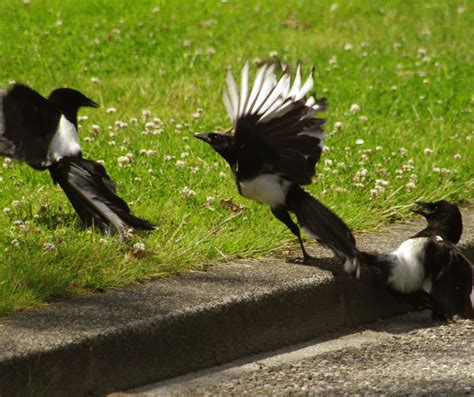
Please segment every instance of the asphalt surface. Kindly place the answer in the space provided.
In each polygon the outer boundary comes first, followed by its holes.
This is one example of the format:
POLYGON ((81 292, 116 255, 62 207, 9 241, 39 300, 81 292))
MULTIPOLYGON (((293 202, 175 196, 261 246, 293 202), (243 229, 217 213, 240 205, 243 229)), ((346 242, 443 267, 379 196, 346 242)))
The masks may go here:
POLYGON ((457 396, 474 395, 474 321, 464 320, 448 324, 434 324, 427 312, 401 316, 393 319, 381 321, 368 326, 356 328, 337 334, 329 334, 313 341, 263 355, 252 357, 223 366, 195 373, 113 396, 139 396, 144 397, 167 396, 202 396, 283 395, 306 396, 323 394, 328 395, 433 395, 457 396))

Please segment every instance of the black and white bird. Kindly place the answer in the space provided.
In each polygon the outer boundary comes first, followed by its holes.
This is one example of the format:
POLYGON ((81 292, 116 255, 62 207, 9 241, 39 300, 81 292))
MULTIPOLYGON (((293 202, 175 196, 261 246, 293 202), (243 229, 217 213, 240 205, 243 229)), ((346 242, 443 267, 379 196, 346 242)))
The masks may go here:
POLYGON ((234 134, 218 133, 199 133, 194 136, 210 144, 230 165, 239 193, 245 197, 270 206, 273 215, 287 226, 299 241, 305 263, 311 258, 305 250, 298 225, 291 219, 290 212, 294 213, 299 224, 307 233, 345 260, 345 270, 359 274, 359 255, 353 235, 347 225, 336 215, 304 190, 301 186, 310 184, 315 173, 315 166, 321 155, 325 134, 323 129, 324 119, 312 117, 325 110, 327 106, 324 98, 317 99, 309 93, 313 86, 313 71, 303 83, 301 72, 301 66, 297 68, 293 81, 287 68, 278 79, 275 64, 266 63, 257 71, 253 86, 249 87, 249 65, 247 62, 241 72, 240 91, 231 70, 227 74, 227 87, 223 94, 224 104, 233 124, 234 134))
POLYGON ((110 179, 102 165, 94 161, 83 158, 78 135, 77 114, 80 107, 99 107, 96 103, 78 91, 70 88, 60 88, 53 90, 47 99, 26 85, 15 83, 5 91, 0 91, 0 155, 25 162, 37 170, 48 169, 54 183, 59 184, 84 224, 88 226, 93 225, 107 231, 116 231, 122 239, 124 228, 128 226, 148 230, 155 228, 150 222, 131 215, 129 207, 115 192, 115 183, 110 179))
POLYGON ((463 227, 461 213, 456 205, 443 201, 433 203, 417 202, 420 208, 414 211, 426 218, 428 225, 421 231, 405 241, 393 252, 389 254, 380 254, 362 253, 364 262, 381 272, 389 287, 399 298, 421 308, 430 308, 433 313, 433 318, 438 319, 473 318, 473 301, 472 290, 473 280, 472 265, 456 246, 461 237, 463 227))

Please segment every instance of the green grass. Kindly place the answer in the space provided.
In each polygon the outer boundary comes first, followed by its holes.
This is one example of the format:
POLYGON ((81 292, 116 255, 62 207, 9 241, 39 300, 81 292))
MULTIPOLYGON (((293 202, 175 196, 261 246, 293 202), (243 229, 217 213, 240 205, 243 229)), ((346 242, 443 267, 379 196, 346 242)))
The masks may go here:
POLYGON ((318 175, 309 190, 341 216, 355 230, 373 230, 385 223, 406 217, 414 199, 473 201, 472 42, 474 21, 471 1, 361 1, 333 3, 324 1, 241 1, 237 2, 151 1, 63 0, 33 0, 26 6, 21 1, 5 0, 0 3, 0 84, 5 87, 10 80, 22 81, 46 95, 57 86, 76 87, 101 104, 101 110, 83 109, 80 133, 86 157, 104 160, 108 172, 118 183, 118 193, 131 204, 134 214, 154 220, 160 227, 155 233, 134 235, 123 244, 97 231, 84 230, 60 188, 52 186, 49 176, 18 163, 0 170, 0 245, 0 314, 34 306, 48 300, 80 295, 96 289, 121 286, 154 277, 201 267, 223 258, 263 255, 296 239, 272 216, 268 209, 239 197, 226 164, 205 144, 192 138, 193 132, 222 130, 230 126, 220 96, 226 65, 240 70, 245 60, 267 59, 273 51, 284 61, 294 65, 301 60, 306 72, 315 65, 316 92, 329 98, 326 144, 330 147, 318 167, 318 175), (163 121, 160 135, 143 135, 145 124, 157 116, 163 121), (121 168, 116 159, 131 152, 134 156, 131 163, 121 168), (389 182, 383 191, 374 192, 377 179, 389 182), (197 194, 186 198, 181 193, 186 185, 197 194), (139 242, 146 244, 145 255, 132 247, 139 242), (143 149, 157 151, 150 157, 139 153, 143 149), (117 128, 115 121, 128 122, 128 128, 117 128), (349 112, 352 104, 360 105, 359 113, 349 112), (353 179, 364 168, 366 176, 357 181, 353 179), (101 128, 99 134, 92 134, 93 123, 101 128), (45 250, 44 243, 54 243, 55 249, 45 250), (152 115, 144 121, 142 111, 146 109, 152 115), (425 147, 433 150, 430 156, 423 154, 425 147), (176 166, 177 159, 185 162, 182 168, 176 166), (201 108, 200 118, 192 117, 201 108), (208 204, 206 196, 216 199, 208 204), (105 111, 116 107, 115 114, 105 111))

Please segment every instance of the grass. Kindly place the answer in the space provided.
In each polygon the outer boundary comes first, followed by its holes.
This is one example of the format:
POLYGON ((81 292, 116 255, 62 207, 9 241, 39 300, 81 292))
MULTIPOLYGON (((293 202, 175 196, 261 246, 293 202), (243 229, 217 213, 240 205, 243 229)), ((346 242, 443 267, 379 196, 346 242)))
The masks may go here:
POLYGON ((471 40, 474 24, 471 1, 382 2, 268 1, 211 2, 145 1, 134 2, 98 0, 31 0, 30 4, 9 0, 0 2, 1 87, 13 80, 24 82, 46 95, 57 86, 76 87, 101 104, 101 109, 83 109, 80 133, 86 157, 103 160, 110 176, 117 181, 119 194, 130 203, 134 214, 151 219, 159 225, 157 232, 132 236, 124 244, 97 231, 83 229, 61 190, 53 186, 47 172, 40 173, 22 164, 5 163, 0 169, 0 247, 0 315, 55 299, 74 296, 204 266, 222 258, 263 255, 296 239, 274 218, 268 209, 239 197, 226 164, 207 146, 191 137, 194 132, 222 130, 230 126, 220 96, 226 65, 239 70, 245 60, 265 59, 275 54, 290 65, 302 61, 306 70, 315 65, 316 92, 329 98, 330 110, 326 112, 329 150, 323 156, 314 182, 308 189, 337 213, 356 231, 375 229, 385 223, 406 217, 414 199, 448 199, 460 202, 473 200, 472 169, 472 71, 473 57, 471 40), (141 134, 156 117, 159 134, 141 134), (120 166, 117 159, 130 153, 134 156, 129 163, 120 166), (145 253, 133 247, 135 243, 145 243, 145 253), (197 193, 193 196, 182 194, 185 186, 197 193), (357 104, 361 110, 351 113, 351 104, 357 104), (150 111, 145 120, 143 110, 150 111))

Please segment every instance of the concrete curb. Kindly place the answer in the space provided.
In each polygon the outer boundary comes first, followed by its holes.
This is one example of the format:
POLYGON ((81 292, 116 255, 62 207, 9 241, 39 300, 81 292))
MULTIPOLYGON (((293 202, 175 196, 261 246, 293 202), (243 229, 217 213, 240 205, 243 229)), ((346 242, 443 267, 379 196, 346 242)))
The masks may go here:
MULTIPOLYGON (((399 305, 371 275, 364 273, 361 280, 353 280, 343 274, 340 266, 321 249, 313 247, 312 254, 318 257, 317 267, 292 265, 278 258, 253 261, 241 260, 214 268, 206 272, 195 272, 138 286, 51 305, 43 310, 21 313, 0 320, 0 396, 30 395, 67 396, 103 395, 109 392, 128 389, 204 368, 218 365, 245 355, 267 351, 312 338, 330 330, 368 322, 404 312, 407 308, 399 305)), ((358 236, 359 245, 364 249, 386 251, 393 249, 402 240, 420 229, 420 223, 392 226, 383 233, 358 236)), ((463 211, 465 227, 463 246, 470 258, 474 258, 473 208, 463 211)))

